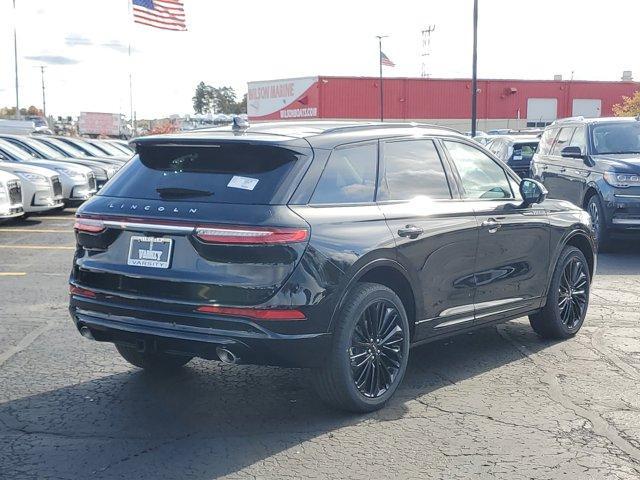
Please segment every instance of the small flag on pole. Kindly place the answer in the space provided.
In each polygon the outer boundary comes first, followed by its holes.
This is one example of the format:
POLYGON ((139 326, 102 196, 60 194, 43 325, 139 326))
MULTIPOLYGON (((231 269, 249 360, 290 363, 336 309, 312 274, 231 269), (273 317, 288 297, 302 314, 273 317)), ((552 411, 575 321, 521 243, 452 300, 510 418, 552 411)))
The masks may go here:
POLYGON ((182 0, 132 0, 134 22, 145 25, 161 29, 179 31, 186 31, 186 19, 182 0))
POLYGON ((395 64, 382 52, 380 52, 380 61, 382 65, 390 67, 395 67, 395 64))

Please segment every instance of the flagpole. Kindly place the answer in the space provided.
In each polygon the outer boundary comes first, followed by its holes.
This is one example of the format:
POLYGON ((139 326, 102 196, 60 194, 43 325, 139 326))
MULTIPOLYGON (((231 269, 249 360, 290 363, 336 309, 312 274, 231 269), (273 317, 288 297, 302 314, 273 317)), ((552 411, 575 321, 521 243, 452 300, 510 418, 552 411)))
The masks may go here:
POLYGON ((378 35, 377 37, 379 44, 379 56, 378 54, 379 62, 379 78, 380 90, 379 94, 380 110, 380 121, 383 122, 384 120, 384 104, 383 81, 382 58, 382 49, 381 47, 382 39, 388 36, 382 36, 378 35))
POLYGON ((15 82, 15 86, 16 108, 15 117, 17 120, 20 119, 19 96, 18 66, 18 60, 17 37, 17 19, 16 4, 15 0, 13 0, 14 27, 14 54, 15 82))

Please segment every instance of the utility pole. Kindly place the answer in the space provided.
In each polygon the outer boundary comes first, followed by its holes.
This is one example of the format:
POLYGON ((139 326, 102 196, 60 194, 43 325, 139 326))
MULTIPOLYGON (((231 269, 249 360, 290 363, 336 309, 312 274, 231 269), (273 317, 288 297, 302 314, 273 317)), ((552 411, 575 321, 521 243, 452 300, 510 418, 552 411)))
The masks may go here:
POLYGON ((382 58, 382 46, 381 48, 383 38, 387 38, 388 36, 379 35, 375 37, 378 39, 379 47, 379 56, 378 54, 379 62, 379 75, 380 91, 379 95, 380 107, 380 121, 383 122, 384 120, 384 104, 383 81, 382 58))
POLYGON ((422 52, 421 54, 422 58, 421 73, 421 77, 425 78, 429 76, 427 73, 426 62, 426 57, 430 56, 431 50, 430 46, 431 40, 431 34, 436 30, 436 25, 430 25, 421 31, 422 39, 422 52))
POLYGON ((471 136, 476 137, 477 121, 477 39, 478 17, 478 0, 474 0, 473 19, 473 43, 472 76, 472 93, 471 116, 471 136))
POLYGON ((46 112, 46 105, 45 84, 45 77, 44 73, 46 66, 41 65, 41 66, 37 67, 40 68, 41 73, 42 95, 43 116, 46 120, 47 117, 46 112))
POLYGON ((17 37, 17 19, 16 4, 15 0, 13 0, 14 26, 14 52, 15 84, 16 110, 15 115, 15 119, 20 119, 19 96, 18 68, 18 60, 17 37))

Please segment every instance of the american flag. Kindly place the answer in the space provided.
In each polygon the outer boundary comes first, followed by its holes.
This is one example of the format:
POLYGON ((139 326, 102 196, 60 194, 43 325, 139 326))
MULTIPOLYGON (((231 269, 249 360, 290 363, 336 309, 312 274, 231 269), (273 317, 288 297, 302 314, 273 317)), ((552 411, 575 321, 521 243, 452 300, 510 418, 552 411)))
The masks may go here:
POLYGON ((380 52, 380 61, 382 65, 390 67, 395 67, 395 64, 382 52, 380 52))
POLYGON ((145 25, 162 29, 169 30, 185 31, 186 29, 184 6, 182 0, 132 0, 134 22, 145 25))

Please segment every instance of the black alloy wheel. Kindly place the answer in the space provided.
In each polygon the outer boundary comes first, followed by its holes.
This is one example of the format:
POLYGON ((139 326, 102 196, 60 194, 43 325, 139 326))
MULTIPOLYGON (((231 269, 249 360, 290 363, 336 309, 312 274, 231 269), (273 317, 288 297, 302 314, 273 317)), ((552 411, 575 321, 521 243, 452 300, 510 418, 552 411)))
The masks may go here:
POLYGON ((336 317, 331 347, 325 365, 315 370, 313 378, 318 394, 323 401, 333 407, 352 412, 363 413, 369 412, 382 408, 393 395, 402 381, 408 365, 410 342, 410 331, 409 322, 403 303, 394 291, 381 284, 358 282, 348 292, 336 317))
POLYGON ((583 262, 574 256, 566 265, 560 280, 558 300, 558 307, 562 323, 572 330, 582 319, 583 315, 588 303, 588 273, 583 262))
POLYGON ((400 319, 400 315, 396 307, 391 303, 385 300, 379 300, 369 305, 362 313, 353 331, 349 353, 351 365, 352 378, 358 390, 365 396, 369 398, 375 398, 384 394, 393 383, 400 370, 405 352, 403 346, 405 336, 400 319))
POLYGON ((534 331, 543 338, 554 339, 566 339, 575 335, 581 328, 585 320, 589 303, 591 276, 589 265, 583 252, 574 246, 566 246, 561 253, 556 264, 550 284, 545 306, 539 311, 529 316, 530 323, 534 331))

